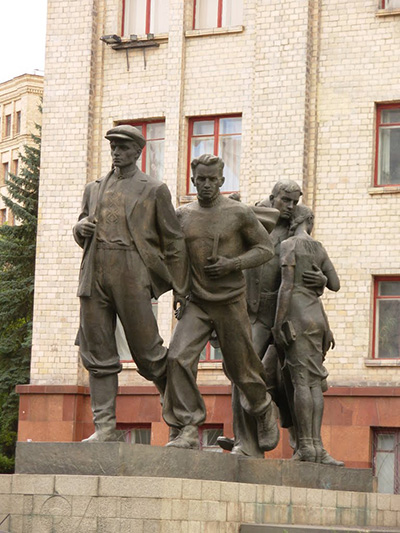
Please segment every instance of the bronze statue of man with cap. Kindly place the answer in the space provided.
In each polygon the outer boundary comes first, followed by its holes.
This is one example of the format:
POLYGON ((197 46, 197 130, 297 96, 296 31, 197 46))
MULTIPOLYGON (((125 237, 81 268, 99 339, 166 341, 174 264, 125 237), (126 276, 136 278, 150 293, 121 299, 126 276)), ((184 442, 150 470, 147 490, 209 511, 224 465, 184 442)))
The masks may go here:
POLYGON ((73 231, 76 242, 84 249, 80 275, 78 293, 80 300, 80 327, 78 337, 83 364, 89 372, 91 399, 95 431, 86 441, 107 441, 116 440, 116 421, 115 410, 118 385, 118 374, 122 369, 115 339, 116 317, 120 318, 132 356, 141 375, 154 382, 162 394, 165 388, 166 363, 167 349, 163 345, 152 310, 151 297, 157 298, 168 290, 174 289, 174 307, 184 301, 188 282, 188 265, 184 238, 172 204, 170 192, 165 184, 141 172, 136 164, 146 142, 139 130, 129 125, 120 125, 109 130, 105 136, 110 142, 113 168, 106 176, 87 185, 84 192, 81 213, 73 231))

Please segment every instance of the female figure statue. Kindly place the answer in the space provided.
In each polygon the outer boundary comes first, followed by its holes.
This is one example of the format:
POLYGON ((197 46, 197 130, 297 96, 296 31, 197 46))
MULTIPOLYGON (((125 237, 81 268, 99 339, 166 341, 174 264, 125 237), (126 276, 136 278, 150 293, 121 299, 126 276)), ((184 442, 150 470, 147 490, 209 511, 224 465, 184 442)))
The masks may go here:
POLYGON ((289 370, 294 389, 294 411, 298 441, 296 459, 340 466, 345 463, 333 459, 323 447, 321 436, 321 426, 324 406, 323 391, 328 373, 323 364, 327 350, 334 347, 334 340, 320 298, 322 292, 320 288, 311 288, 305 285, 303 275, 305 271, 320 269, 326 277, 326 285, 330 290, 338 291, 340 287, 339 279, 324 247, 310 236, 314 217, 312 211, 304 205, 298 205, 291 227, 291 237, 281 243, 280 261, 281 269, 281 283, 279 291, 275 323, 273 330, 275 342, 285 353, 285 363, 289 370))

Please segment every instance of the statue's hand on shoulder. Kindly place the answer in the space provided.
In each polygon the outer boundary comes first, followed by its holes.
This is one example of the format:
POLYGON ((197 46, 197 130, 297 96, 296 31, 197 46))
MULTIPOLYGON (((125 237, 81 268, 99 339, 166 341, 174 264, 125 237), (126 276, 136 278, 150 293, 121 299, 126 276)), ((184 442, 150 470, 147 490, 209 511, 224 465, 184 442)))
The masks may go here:
POLYGON ((325 276, 320 268, 315 264, 312 265, 312 270, 308 270, 304 271, 302 278, 304 283, 306 287, 313 289, 317 289, 321 296, 327 284, 327 276, 325 276))
POLYGON ((84 238, 91 237, 93 234, 95 230, 97 221, 90 216, 84 218, 77 223, 75 227, 75 232, 76 230, 77 234, 84 238))
MULTIPOLYGON (((211 278, 219 278, 224 276, 235 270, 239 270, 238 265, 238 259, 234 258, 227 258, 223 256, 216 256, 207 258, 208 261, 213 263, 204 267, 205 274, 211 278)), ((239 265, 240 267, 240 260, 239 265)))

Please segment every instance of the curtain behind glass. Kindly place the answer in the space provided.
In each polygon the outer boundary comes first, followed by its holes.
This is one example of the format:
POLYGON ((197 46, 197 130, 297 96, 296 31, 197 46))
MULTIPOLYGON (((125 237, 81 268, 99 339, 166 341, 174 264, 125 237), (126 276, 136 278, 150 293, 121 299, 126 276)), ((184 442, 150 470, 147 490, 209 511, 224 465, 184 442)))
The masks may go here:
POLYGON ((198 29, 212 28, 217 26, 218 20, 218 0, 196 0, 195 13, 195 28, 198 29))
POLYGON ((239 25, 243 23, 243 0, 223 0, 222 19, 222 25, 223 27, 239 25))
POLYGON ((125 10, 124 31, 124 35, 128 36, 131 34, 141 35, 145 34, 146 8, 146 0, 125 0, 125 10))
POLYGON ((169 0, 152 0, 151 5, 150 31, 150 32, 155 34, 160 33, 167 33, 169 28, 169 0))
POLYGON ((400 0, 385 0, 385 8, 388 9, 400 8, 400 0))

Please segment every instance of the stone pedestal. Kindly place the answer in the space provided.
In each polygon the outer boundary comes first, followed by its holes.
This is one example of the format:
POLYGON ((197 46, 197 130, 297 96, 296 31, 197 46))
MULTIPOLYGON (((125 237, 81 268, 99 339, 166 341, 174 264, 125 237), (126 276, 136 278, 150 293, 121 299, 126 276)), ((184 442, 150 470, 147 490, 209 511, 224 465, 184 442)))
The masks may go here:
POLYGON ((79 475, 132 476, 196 479, 271 485, 360 492, 374 492, 374 480, 371 469, 352 469, 284 460, 242 458, 228 454, 120 443, 21 443, 17 443, 16 463, 16 472, 22 474, 56 474, 79 475))

